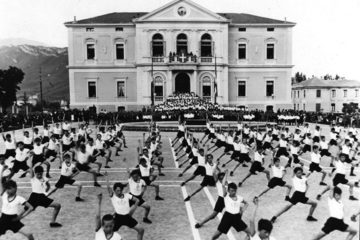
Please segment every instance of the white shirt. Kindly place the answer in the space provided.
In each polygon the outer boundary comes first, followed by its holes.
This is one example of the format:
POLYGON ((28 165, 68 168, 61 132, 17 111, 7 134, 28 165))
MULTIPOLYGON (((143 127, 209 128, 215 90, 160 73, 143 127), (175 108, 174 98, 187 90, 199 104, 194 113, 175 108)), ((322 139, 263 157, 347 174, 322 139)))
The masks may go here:
POLYGON ((183 125, 179 125, 178 128, 179 131, 184 132, 185 131, 185 127, 183 125))
POLYGON ((33 149, 33 151, 35 155, 39 155, 43 154, 43 152, 45 145, 43 144, 39 144, 41 145, 34 144, 33 149))
POLYGON ((33 193, 44 194, 46 193, 46 188, 47 188, 46 184, 48 181, 48 179, 44 177, 40 180, 38 178, 34 177, 30 179, 31 184, 33 193))
POLYGON ((285 168, 282 166, 279 167, 279 168, 275 166, 272 166, 272 169, 273 177, 280 178, 284 177, 283 176, 283 173, 285 168))
POLYGON ((244 144, 241 143, 240 146, 240 151, 241 153, 245 153, 245 154, 249 152, 248 147, 244 144))
POLYGON ((285 148, 287 147, 287 141, 282 139, 280 139, 279 142, 279 146, 285 148))
POLYGON ((6 151, 7 150, 12 150, 16 149, 16 147, 14 139, 10 139, 12 140, 10 142, 6 140, 7 141, 4 141, 6 151))
POLYGON ((349 155, 350 153, 350 147, 349 147, 346 145, 342 145, 342 153, 345 154, 349 155))
POLYGON ((50 139, 49 141, 48 148, 50 150, 55 150, 56 148, 57 141, 56 140, 54 141, 50 139))
POLYGON ((223 197, 224 197, 224 191, 223 184, 219 181, 217 181, 216 183, 217 193, 218 191, 218 196, 223 197))
POLYGON ((201 166, 205 166, 205 157, 200 155, 199 153, 198 158, 198 165, 201 166))
POLYGON ((341 162, 339 159, 338 161, 334 161, 334 165, 336 169, 335 172, 335 173, 340 174, 341 174, 345 175, 346 171, 345 173, 345 162, 341 162))
POLYGON ((307 138, 305 138, 303 142, 305 143, 303 144, 310 145, 311 145, 312 142, 311 139, 307 138))
POLYGON ((254 161, 260 162, 262 164, 263 163, 264 155, 260 154, 257 152, 255 152, 254 155, 254 161))
POLYGON ((97 139, 95 141, 95 145, 96 149, 100 150, 104 148, 103 147, 104 141, 97 139))
POLYGON ((62 176, 66 176, 68 177, 72 175, 75 168, 75 165, 72 163, 69 164, 71 165, 67 165, 65 161, 62 164, 61 170, 61 174, 62 176))
POLYGON ((127 193, 126 192, 123 196, 123 198, 117 197, 114 193, 112 197, 111 196, 111 201, 113 206, 116 213, 120 215, 125 215, 129 214, 130 210, 130 202, 128 202, 132 199, 132 195, 127 193))
POLYGON ((72 139, 70 135, 67 137, 65 134, 62 138, 63 144, 66 145, 70 145, 72 140, 72 139))
POLYGON ((121 236, 116 232, 113 232, 113 234, 111 238, 109 239, 106 236, 104 232, 103 228, 101 228, 96 232, 95 239, 95 240, 122 240, 121 236))
POLYGON ((86 151, 89 155, 93 155, 94 152, 96 148, 93 144, 92 147, 90 144, 86 144, 86 151))
POLYGON ((18 148, 16 150, 16 154, 15 159, 20 162, 21 162, 25 161, 26 157, 28 156, 29 150, 24 148, 25 149, 21 150, 18 148))
POLYGON ((234 142, 233 144, 234 148, 234 151, 240 151, 241 147, 240 148, 241 143, 239 141, 238 143, 234 142))
POLYGON ((147 167, 145 167, 140 164, 139 163, 139 167, 141 174, 142 177, 149 177, 150 175, 151 166, 147 164, 147 167))
POLYGON ((140 179, 139 182, 135 182, 132 178, 128 178, 130 179, 128 180, 130 193, 134 195, 135 196, 139 196, 142 192, 142 188, 146 186, 146 184, 144 180, 140 179))
POLYGON ((319 153, 311 152, 310 157, 311 155, 311 161, 314 163, 320 164, 318 163, 320 163, 321 155, 319 153))
POLYGON ((328 201, 328 205, 330 214, 330 218, 331 217, 342 220, 344 217, 344 206, 342 200, 338 201, 334 198, 329 198, 328 201))
POLYGON ((299 147, 296 147, 292 145, 290 145, 290 150, 292 155, 293 154, 298 155, 299 147))
POLYGON ((77 156, 77 160, 80 164, 84 164, 88 163, 88 161, 90 154, 86 152, 84 153, 80 151, 78 151, 77 156))
POLYGON ((324 141, 320 141, 320 148, 323 149, 328 149, 328 143, 324 141))
POLYGON ((239 214, 241 206, 242 206, 243 198, 241 196, 237 195, 236 196, 237 200, 233 200, 228 194, 224 199, 225 205, 225 211, 231 214, 239 214))
POLYGON ((45 129, 43 131, 43 136, 45 137, 49 137, 49 130, 45 129))
POLYGON ((208 162, 205 164, 206 175, 209 176, 213 176, 214 172, 215 172, 216 168, 217 165, 213 163, 211 166, 208 162))
POLYGON ((300 141, 301 139, 301 138, 300 134, 296 134, 295 132, 294 137, 295 142, 296 141, 300 141))
POLYGON ((23 141, 24 144, 28 145, 32 144, 32 139, 33 138, 24 136, 23 141))
POLYGON ((305 177, 299 178, 295 176, 294 176, 292 180, 293 180, 293 186, 295 190, 295 191, 304 192, 306 191, 306 186, 307 178, 305 177))
POLYGON ((22 211, 21 207, 23 206, 26 201, 23 197, 16 195, 15 198, 10 201, 9 201, 7 192, 5 191, 2 196, 2 214, 11 215, 17 215, 22 211))
POLYGON ((72 126, 68 123, 63 123, 62 128, 67 131, 69 131, 71 127, 72 126))
POLYGON ((62 130, 61 129, 60 125, 59 127, 54 127, 53 131, 54 133, 55 134, 60 135, 62 130))

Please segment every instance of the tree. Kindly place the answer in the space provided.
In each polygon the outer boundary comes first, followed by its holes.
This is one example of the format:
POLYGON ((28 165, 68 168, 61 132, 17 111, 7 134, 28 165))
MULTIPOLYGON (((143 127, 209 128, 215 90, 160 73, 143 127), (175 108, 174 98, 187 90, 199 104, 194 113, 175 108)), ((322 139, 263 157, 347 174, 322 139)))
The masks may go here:
POLYGON ((359 109, 358 107, 358 103, 351 102, 349 103, 344 103, 343 105, 342 112, 345 113, 351 114, 355 112, 357 111, 355 110, 359 109))
POLYGON ((306 75, 302 73, 298 72, 296 72, 295 77, 293 79, 293 83, 299 83, 306 80, 306 75))
POLYGON ((4 70, 0 70, 0 104, 3 110, 4 111, 5 111, 7 107, 11 106, 16 99, 16 94, 18 90, 20 90, 19 84, 21 84, 24 78, 24 73, 21 69, 11 66, 9 68, 4 70))

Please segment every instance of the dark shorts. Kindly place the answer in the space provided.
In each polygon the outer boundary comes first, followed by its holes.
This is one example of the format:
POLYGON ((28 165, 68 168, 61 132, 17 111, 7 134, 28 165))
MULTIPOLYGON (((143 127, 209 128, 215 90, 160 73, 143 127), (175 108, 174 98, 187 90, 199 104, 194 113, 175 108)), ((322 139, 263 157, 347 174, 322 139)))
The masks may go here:
POLYGON ((32 192, 27 202, 35 209, 39 206, 46 208, 50 206, 53 201, 53 199, 48 198, 45 194, 33 193, 32 192))
POLYGON ((263 144, 263 149, 273 149, 273 148, 271 144, 272 143, 266 142, 263 144))
POLYGON ((184 137, 184 135, 185 135, 183 131, 178 131, 177 134, 178 135, 175 137, 180 138, 184 137))
POLYGON ((322 169, 318 163, 311 162, 310 166, 309 167, 309 171, 312 172, 316 171, 317 172, 321 172, 322 170, 322 169))
POLYGON ((273 134, 272 137, 273 140, 275 141, 279 141, 279 139, 278 135, 273 134))
POLYGON ((207 128, 204 133, 205 135, 209 135, 210 134, 210 130, 207 128))
POLYGON ((262 149, 262 141, 260 140, 256 140, 256 144, 258 149, 262 149))
MULTIPOLYGON (((135 197, 139 200, 139 202, 138 206, 140 206, 145 203, 145 200, 140 196, 133 195, 131 192, 130 194, 135 197)), ((130 204, 131 206, 136 203, 135 202, 134 200, 130 200, 130 204)))
POLYGON ((221 141, 222 140, 217 140, 215 144, 216 147, 220 148, 224 146, 225 146, 225 142, 221 141))
POLYGON ((290 203, 293 203, 291 204, 296 205, 297 203, 301 203, 306 204, 309 199, 306 197, 305 192, 303 192, 295 191, 290 199, 290 203))
POLYGON ((52 135, 56 138, 55 139, 59 140, 60 139, 60 135, 58 134, 54 134, 52 135))
POLYGON ((144 181, 145 182, 147 186, 151 185, 152 181, 150 180, 149 176, 145 176, 147 177, 141 177, 142 181, 143 179, 144 181))
POLYGON ((31 144, 24 144, 24 148, 30 150, 34 149, 33 148, 33 145, 31 144))
POLYGON ((299 164, 300 162, 300 161, 297 154, 293 154, 292 157, 293 155, 293 161, 295 164, 299 164))
POLYGON ((353 163, 352 162, 352 161, 349 156, 348 154, 343 154, 345 157, 345 162, 349 164, 353 163))
POLYGON ((325 234, 328 234, 332 232, 333 231, 337 230, 343 232, 347 230, 349 226, 348 225, 344 223, 343 219, 339 219, 331 217, 329 218, 328 218, 323 227, 322 230, 325 234))
POLYGON ((97 155, 98 154, 103 157, 104 157, 106 153, 105 152, 103 149, 95 149, 93 155, 97 155))
POLYGON ((320 142, 320 138, 318 136, 314 136, 316 137, 313 137, 313 142, 315 143, 319 143, 320 142))
POLYGON ((186 139, 184 137, 184 139, 181 144, 184 148, 188 146, 188 143, 186 139))
POLYGON ((210 139, 216 139, 216 137, 215 133, 210 133, 208 137, 210 139))
POLYGON ((38 155, 34 154, 32 160, 32 164, 34 165, 38 163, 42 163, 46 160, 45 159, 43 154, 38 155))
POLYGON ((7 215, 3 213, 2 212, 0 219, 0 236, 5 234, 8 230, 12 231, 13 233, 17 233, 24 225, 22 222, 18 221, 11 220, 17 217, 17 215, 7 215))
POLYGON ((282 187, 286 185, 286 183, 283 179, 275 177, 271 178, 268 184, 268 187, 271 188, 271 189, 277 187, 275 186, 279 186, 282 187))
POLYGON ((241 162, 250 162, 251 160, 251 158, 250 158, 248 153, 240 153, 239 160, 241 162))
POLYGON ((333 139, 332 138, 329 142, 329 145, 337 146, 337 141, 333 139))
POLYGON ((219 213, 222 212, 225 207, 224 197, 220 196, 219 195, 215 204, 214 211, 219 213))
POLYGON ((214 187, 216 185, 214 177, 212 176, 205 175, 203 179, 203 180, 200 185, 204 187, 209 186, 214 187))
POLYGON ((289 155, 289 154, 286 148, 284 147, 280 147, 277 152, 276 155, 276 157, 284 156, 288 157, 289 155))
POLYGON ((52 157, 56 158, 57 156, 57 152, 54 150, 50 150, 48 149, 45 154, 45 158, 47 159, 51 157, 52 157))
POLYGON ((63 152, 65 152, 70 151, 72 146, 70 145, 72 144, 66 145, 64 144, 62 147, 63 152))
POLYGON ((251 166, 250 170, 249 170, 251 174, 256 174, 256 172, 262 172, 266 169, 262 166, 262 163, 257 161, 254 161, 252 165, 251 166))
POLYGON ((72 179, 69 177, 61 175, 59 179, 55 185, 56 188, 62 188, 66 185, 74 185, 72 184, 76 181, 73 179, 72 179))
POLYGON ((334 176, 333 181, 333 186, 337 186, 339 184, 346 184, 350 181, 347 180, 345 175, 343 174, 338 174, 338 173, 334 176))
POLYGON ((193 175, 197 176, 199 175, 204 176, 206 175, 206 171, 204 166, 198 166, 194 172, 193 175))
POLYGON ((188 155, 189 154, 193 151, 192 150, 191 146, 188 145, 185 151, 188 155))
POLYGON ((13 172, 15 173, 19 172, 19 170, 27 171, 29 168, 29 166, 28 166, 26 161, 18 161, 16 160, 12 163, 14 163, 12 169, 13 172))
POLYGON ((48 143, 50 139, 49 138, 48 136, 44 136, 42 140, 42 144, 48 143))
POLYGON ((88 165, 90 164, 84 164, 76 163, 76 167, 77 167, 79 171, 89 172, 91 169, 92 168, 88 165))
POLYGON ((329 149, 322 149, 320 153, 321 157, 323 156, 327 156, 330 157, 331 155, 331 153, 327 150, 329 149))
POLYGON ((241 154, 240 151, 234 151, 231 156, 231 159, 239 159, 241 154))
POLYGON ((303 148, 303 151, 304 153, 312 151, 311 150, 311 146, 307 144, 305 144, 303 148))
POLYGON ((115 232, 119 230, 121 226, 126 226, 130 228, 134 228, 138 223, 133 217, 128 214, 126 215, 120 215, 115 213, 114 216, 114 230, 115 232))
POLYGON ((198 163, 198 158, 197 157, 193 157, 191 161, 190 160, 190 165, 194 165, 198 163))
POLYGON ((240 214, 231 214, 227 212, 225 212, 218 227, 218 231, 224 234, 227 234, 231 227, 234 227, 237 232, 244 231, 247 227, 246 223, 243 222, 240 214))
POLYGON ((225 144, 225 147, 224 152, 227 152, 234 151, 234 146, 231 144, 225 144))
POLYGON ((16 154, 16 153, 15 149, 7 149, 4 154, 5 158, 6 159, 10 157, 11 157, 15 158, 16 154))

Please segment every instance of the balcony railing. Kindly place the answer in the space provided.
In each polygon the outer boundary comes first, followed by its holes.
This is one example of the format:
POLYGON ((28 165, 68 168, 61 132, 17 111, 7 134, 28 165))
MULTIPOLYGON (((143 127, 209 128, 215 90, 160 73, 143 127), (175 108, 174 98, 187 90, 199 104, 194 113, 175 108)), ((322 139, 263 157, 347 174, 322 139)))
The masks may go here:
POLYGON ((155 101, 158 102, 162 102, 164 99, 164 97, 162 96, 155 96, 155 101))
MULTIPOLYGON (((184 54, 178 55, 174 53, 172 53, 168 55, 170 56, 155 56, 148 58, 148 59, 154 63, 176 63, 174 64, 183 63, 215 63, 215 57, 207 56, 209 57, 199 57, 195 55, 191 54, 184 54)), ((222 63, 222 59, 221 57, 217 57, 217 59, 218 63, 222 63)))
POLYGON ((163 57, 152 57, 152 61, 156 63, 157 62, 163 63, 165 60, 165 58, 163 57))
POLYGON ((202 63, 212 63, 213 61, 213 57, 201 57, 200 60, 202 63))

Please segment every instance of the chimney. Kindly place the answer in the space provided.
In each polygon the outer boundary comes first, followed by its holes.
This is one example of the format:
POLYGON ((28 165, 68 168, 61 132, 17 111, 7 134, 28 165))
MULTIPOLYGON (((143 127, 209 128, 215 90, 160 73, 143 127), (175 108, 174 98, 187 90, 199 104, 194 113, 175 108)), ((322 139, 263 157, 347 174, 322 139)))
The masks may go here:
POLYGON ((285 16, 284 22, 287 23, 287 18, 285 16))
POLYGON ((73 23, 76 23, 77 22, 76 17, 75 15, 74 18, 73 23))

